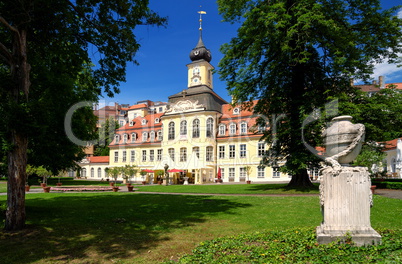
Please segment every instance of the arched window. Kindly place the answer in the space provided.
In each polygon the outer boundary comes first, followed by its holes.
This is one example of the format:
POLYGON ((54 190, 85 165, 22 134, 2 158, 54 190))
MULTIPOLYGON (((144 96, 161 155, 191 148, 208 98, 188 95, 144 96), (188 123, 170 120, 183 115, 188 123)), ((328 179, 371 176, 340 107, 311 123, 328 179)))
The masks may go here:
POLYGON ((247 132, 247 123, 246 122, 242 122, 240 125, 240 134, 246 134, 247 132))
POLYGON ((236 133, 236 124, 235 123, 231 123, 229 126, 229 135, 235 135, 236 133))
POLYGON ((142 135, 142 142, 146 142, 148 139, 148 133, 147 132, 143 132, 142 135))
POLYGON ((132 133, 131 136, 131 142, 135 142, 137 139, 137 134, 136 133, 132 133))
POLYGON ((97 177, 100 178, 101 178, 101 168, 98 168, 98 172, 97 175, 98 173, 97 177))
POLYGON ((128 136, 129 135, 125 134, 123 136, 123 143, 127 143, 128 136))
POLYGON ((172 160, 173 162, 175 157, 174 158, 175 154, 174 156, 174 148, 169 148, 168 151, 168 153, 170 157, 172 160))
POLYGON ((150 141, 153 142, 155 141, 155 133, 156 132, 152 131, 150 133, 150 141))
POLYGON ((115 144, 119 143, 120 139, 119 135, 115 135, 115 144))
POLYGON ((184 146, 183 148, 180 148, 180 162, 186 162, 187 160, 187 150, 184 146))
POLYGON ((219 134, 220 136, 224 136, 226 132, 226 126, 224 124, 220 124, 222 125, 219 125, 219 134))
POLYGON ((82 176, 83 178, 87 177, 87 172, 86 168, 83 168, 82 171, 82 176))
POLYGON ((396 159, 394 156, 391 161, 391 172, 394 173, 396 172, 396 159))
POLYGON ((212 146, 208 146, 207 148, 206 146, 206 161, 213 161, 213 148, 212 146))
POLYGON ((186 136, 187 134, 187 122, 186 120, 182 120, 180 124, 180 135, 182 136, 186 136))
POLYGON ((168 140, 174 140, 175 136, 175 125, 173 121, 172 120, 169 124, 168 131, 168 140))
POLYGON ((195 119, 194 121, 193 119, 193 138, 199 138, 200 134, 200 123, 199 119, 195 119))
POLYGON ((212 119, 211 117, 207 119, 206 126, 206 137, 213 137, 213 117, 212 119))
POLYGON ((162 141, 163 137, 162 130, 159 130, 157 133, 157 137, 159 141, 162 141))
POLYGON ((91 168, 91 178, 94 178, 94 168, 91 168))

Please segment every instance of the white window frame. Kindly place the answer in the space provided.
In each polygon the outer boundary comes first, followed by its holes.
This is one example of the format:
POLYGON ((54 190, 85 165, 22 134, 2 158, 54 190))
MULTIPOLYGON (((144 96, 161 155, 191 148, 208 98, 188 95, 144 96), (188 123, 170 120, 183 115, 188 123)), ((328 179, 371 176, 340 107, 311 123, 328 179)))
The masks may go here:
POLYGON ((206 161, 208 162, 213 161, 213 147, 211 146, 207 146, 206 149, 206 161))
POLYGON ((127 160, 127 152, 125 151, 122 152, 123 157, 122 158, 122 162, 126 162, 127 160))
POLYGON ((137 134, 135 133, 131 133, 131 141, 132 143, 136 141, 137 137, 137 134))
POLYGON ((199 159, 200 155, 200 148, 198 147, 193 147, 193 151, 198 159, 199 159))
POLYGON ((150 149, 152 150, 149 150, 150 154, 149 152, 149 161, 152 162, 154 161, 155 156, 154 152, 155 154, 154 150, 150 149))
POLYGON ((150 141, 153 142, 155 141, 155 133, 156 132, 152 131, 150 133, 150 141))
POLYGON ((229 126, 229 135, 236 135, 236 132, 237 128, 236 123, 231 123, 229 126))
POLYGON ((221 145, 219 147, 219 159, 224 159, 225 157, 225 146, 221 145))
POLYGON ((135 150, 131 150, 130 156, 131 154, 130 158, 130 161, 133 162, 135 161, 135 150))
POLYGON ((209 138, 213 138, 214 136, 214 129, 213 124, 214 126, 214 121, 212 117, 209 117, 206 122, 206 137, 209 138))
POLYGON ((265 143, 263 142, 258 142, 258 149, 257 151, 258 157, 263 157, 265 153, 265 143))
POLYGON ((195 138, 199 138, 200 136, 200 120, 198 118, 193 120, 193 126, 192 137, 195 138))
POLYGON ((146 150, 142 150, 142 162, 146 162, 147 158, 146 150))
POLYGON ((182 147, 181 149, 180 147, 180 162, 186 162, 187 160, 187 149, 186 147, 182 147))
POLYGON ((230 159, 234 159, 236 155, 235 154, 235 149, 236 149, 235 145, 229 145, 229 157, 230 159))
POLYGON ((239 157, 242 158, 246 158, 247 154, 247 149, 246 144, 240 144, 240 150, 239 157))
POLYGON ((186 136, 187 134, 187 122, 186 120, 182 120, 180 123, 180 136, 186 136))
POLYGON ((148 139, 148 133, 147 132, 143 132, 142 135, 142 142, 146 142, 148 139))
POLYGON ((174 148, 169 148, 168 151, 169 156, 172 160, 173 162, 175 159, 175 153, 174 148))
POLYGON ((175 138, 175 123, 172 121, 171 121, 168 126, 168 140, 174 140, 175 138))
POLYGON ((240 127, 240 134, 245 135, 243 134, 247 134, 247 123, 245 122, 241 122, 240 127))
POLYGON ((258 166, 257 169, 257 178, 265 178, 265 167, 261 166, 258 166))
POLYGON ((118 162, 118 158, 119 154, 118 156, 118 151, 115 151, 114 154, 114 162, 118 162))
POLYGON ((220 136, 224 136, 226 133, 226 125, 222 124, 220 124, 219 127, 219 132, 218 132, 220 136))
POLYGON ((158 149, 157 152, 157 161, 161 161, 162 159, 162 149, 158 149))

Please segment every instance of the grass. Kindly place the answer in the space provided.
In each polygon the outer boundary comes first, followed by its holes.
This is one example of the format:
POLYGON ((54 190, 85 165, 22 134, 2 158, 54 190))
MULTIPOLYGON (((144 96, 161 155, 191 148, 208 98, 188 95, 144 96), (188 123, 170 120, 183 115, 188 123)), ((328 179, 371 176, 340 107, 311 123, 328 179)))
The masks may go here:
POLYGON ((302 188, 296 189, 287 187, 287 184, 215 184, 211 185, 172 185, 168 186, 162 185, 143 185, 138 186, 138 191, 166 193, 166 192, 173 193, 191 193, 214 194, 257 194, 255 195, 264 194, 282 194, 286 195, 309 194, 319 194, 318 184, 314 184, 314 188, 302 188))
MULTIPOLYGON (((26 201, 28 229, 15 233, 0 232, 0 241, 1 263, 123 263, 157 263, 171 259, 176 260, 179 256, 188 253, 203 241, 257 231, 276 230, 285 230, 293 228, 308 228, 312 230, 322 222, 318 196, 291 196, 275 197, 253 196, 216 196, 204 195, 200 196, 127 193, 48 193, 29 194, 26 201)), ((372 224, 374 228, 402 229, 402 223, 398 217, 402 211, 402 200, 393 199, 375 196, 372 211, 372 224)), ((0 196, 0 204, 4 203, 6 196, 0 196)), ((251 184, 248 188, 254 188, 251 184)))

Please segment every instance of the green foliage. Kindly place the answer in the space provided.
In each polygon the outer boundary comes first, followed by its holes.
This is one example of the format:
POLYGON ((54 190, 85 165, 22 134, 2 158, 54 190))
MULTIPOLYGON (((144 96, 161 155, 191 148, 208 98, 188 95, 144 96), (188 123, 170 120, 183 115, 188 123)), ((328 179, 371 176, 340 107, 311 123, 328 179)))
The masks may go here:
POLYGON ((110 119, 106 119, 106 121, 105 122, 101 124, 101 126, 98 131, 99 138, 98 139, 98 143, 94 145, 95 149, 94 154, 96 156, 109 156, 110 149, 109 148, 109 144, 113 141, 115 133, 115 130, 119 128, 118 122, 111 118, 110 119))
POLYGON ((382 162, 386 156, 386 154, 379 149, 368 145, 364 145, 361 152, 352 165, 357 166, 367 167, 369 171, 372 175, 376 173, 378 171, 373 171, 373 166, 374 164, 376 168, 380 168, 382 163, 382 162))
POLYGON ((395 189, 402 190, 402 182, 399 180, 398 182, 394 182, 387 180, 385 181, 373 181, 372 184, 377 186, 377 188, 391 189, 395 189))
MULTIPOLYGON (((336 97, 343 92, 347 94, 351 91, 350 78, 367 79, 372 72, 374 63, 387 60, 394 62, 398 59, 398 53, 402 51, 402 34, 400 30, 402 20, 395 15, 397 9, 381 10, 379 0, 364 1, 354 0, 347 3, 341 0, 321 1, 302 0, 274 1, 256 0, 252 1, 218 0, 219 11, 226 21, 242 23, 236 36, 221 48, 224 56, 219 65, 221 78, 227 82, 229 92, 237 103, 249 102, 256 99, 260 100, 254 108, 254 113, 263 117, 258 121, 263 125, 270 123, 271 129, 263 138, 270 146, 269 160, 277 158, 286 159, 285 170, 293 175, 292 182, 304 183, 298 178, 309 179, 305 169, 317 165, 318 159, 308 151, 303 144, 302 131, 304 118, 318 108, 322 108, 331 96, 336 97)), ((303 134, 317 135, 320 130, 310 130, 303 134)))
POLYGON ((299 228, 289 230, 265 232, 257 232, 249 234, 244 234, 215 239, 203 242, 190 254, 183 256, 178 262, 170 261, 164 263, 276 263, 379 263, 396 263, 402 261, 402 247, 401 230, 381 230, 382 240, 382 244, 380 245, 361 247, 355 247, 350 240, 346 240, 346 243, 333 242, 327 245, 319 245, 316 239, 315 230, 312 228, 299 228))

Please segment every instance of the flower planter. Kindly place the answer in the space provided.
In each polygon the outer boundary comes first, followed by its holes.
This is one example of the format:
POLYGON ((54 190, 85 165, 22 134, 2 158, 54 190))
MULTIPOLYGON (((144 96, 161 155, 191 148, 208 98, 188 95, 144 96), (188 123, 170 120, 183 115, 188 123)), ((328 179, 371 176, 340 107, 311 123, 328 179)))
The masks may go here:
POLYGON ((119 188, 117 187, 113 187, 113 192, 118 192, 119 188))
POLYGON ((158 181, 158 184, 161 185, 162 185, 163 181, 158 181))
POLYGON ((41 183, 40 186, 42 187, 46 187, 46 183, 41 183))
POLYGON ((56 183, 57 186, 62 186, 62 185, 61 181, 60 183, 56 183))
POLYGON ((52 187, 43 187, 43 191, 46 193, 49 193, 50 192, 50 188, 52 187))
POLYGON ((114 182, 109 182, 110 187, 111 186, 114 186, 114 182))
POLYGON ((127 187, 129 192, 133 192, 133 190, 134 186, 130 186, 132 185, 128 186, 127 187))
POLYGON ((246 181, 247 184, 251 184, 251 181, 249 180, 246 181))
POLYGON ((28 192, 30 191, 30 186, 28 185, 25 186, 25 191, 28 192))
POLYGON ((146 183, 146 181, 144 181, 143 180, 142 185, 145 185, 146 183))
POLYGON ((375 194, 376 185, 372 185, 370 188, 373 195, 374 194, 375 194))
POLYGON ((131 183, 126 183, 126 186, 129 187, 131 186, 131 183))

